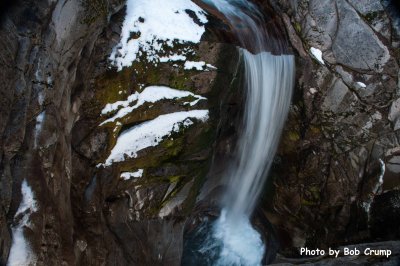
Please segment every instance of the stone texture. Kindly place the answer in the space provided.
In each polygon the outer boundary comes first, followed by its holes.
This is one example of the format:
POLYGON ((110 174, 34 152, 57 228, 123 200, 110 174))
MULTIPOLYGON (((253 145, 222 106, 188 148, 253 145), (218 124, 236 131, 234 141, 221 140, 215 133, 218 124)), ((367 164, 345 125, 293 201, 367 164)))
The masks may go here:
POLYGON ((378 72, 382 71, 384 64, 388 61, 390 56, 387 48, 379 39, 371 29, 359 16, 351 6, 344 1, 338 1, 337 3, 339 22, 338 29, 332 45, 332 51, 338 63, 353 69, 363 71, 369 71, 373 70, 378 72))
POLYGON ((367 0, 362 2, 355 0, 348 0, 348 3, 352 5, 357 11, 363 15, 367 15, 368 13, 377 12, 382 12, 385 10, 380 2, 381 1, 371 0, 367 0))
MULTIPOLYGON (((296 31, 304 47, 314 47, 323 51, 325 66, 319 64, 308 55, 305 59, 297 41, 293 45, 297 54, 297 82, 292 107, 270 177, 270 185, 275 187, 274 195, 266 196, 263 207, 283 240, 280 255, 298 257, 298 247, 304 246, 324 248, 357 242, 396 239, 389 236, 388 231, 397 233, 396 228, 390 221, 399 220, 398 207, 389 203, 399 189, 397 170, 393 162, 397 161, 399 142, 399 135, 396 125, 397 114, 398 70, 396 48, 388 41, 393 32, 387 24, 390 10, 383 7, 380 1, 354 1, 273 1, 276 10, 287 14, 291 25, 296 31), (385 218, 378 210, 383 205, 387 206, 385 218), (382 177, 382 161, 387 167, 382 177), (380 231, 375 228, 387 228, 387 231, 380 231)), ((336 260, 322 260, 320 264, 334 265, 346 262, 344 258, 336 260)), ((365 259, 358 258, 350 263, 363 264, 365 259)), ((397 262, 397 257, 387 263, 394 266, 397 262)), ((295 262, 307 264, 307 260, 295 262)), ((314 262, 308 261, 309 266, 314 262)))
MULTIPOLYGON (((75 103, 78 84, 82 82, 79 76, 84 72, 89 80, 96 65, 91 65, 91 60, 97 62, 103 59, 104 54, 94 55, 95 42, 101 38, 101 33, 107 28, 107 17, 99 15, 90 26, 84 20, 91 11, 85 9, 82 1, 21 1, 20 5, 11 5, 1 21, 0 35, 2 50, 1 54, 3 71, 1 90, 2 101, 0 125, 1 143, 1 212, 0 216, 1 244, 1 252, 0 264, 6 264, 11 244, 10 237, 10 226, 14 226, 13 217, 21 201, 20 189, 22 180, 26 180, 31 188, 39 207, 39 212, 31 216, 31 224, 32 230, 25 228, 24 232, 37 258, 37 264, 74 265, 74 223, 70 195, 72 171, 71 148, 70 144, 72 124, 77 120, 76 108, 71 108, 75 103)), ((123 8, 120 1, 111 1, 104 11, 112 15, 123 8)), ((80 87, 81 93, 86 91, 88 83, 80 87)))
POLYGON ((303 20, 301 32, 303 36, 302 37, 307 40, 310 46, 317 47, 324 51, 330 48, 335 37, 336 32, 338 27, 338 15, 336 12, 336 5, 335 1, 324 0, 322 1, 315 0, 308 3, 308 12, 306 16, 303 20))
POLYGON ((396 130, 400 128, 400 99, 398 99, 392 102, 389 113, 388 118, 393 124, 394 130, 396 130))

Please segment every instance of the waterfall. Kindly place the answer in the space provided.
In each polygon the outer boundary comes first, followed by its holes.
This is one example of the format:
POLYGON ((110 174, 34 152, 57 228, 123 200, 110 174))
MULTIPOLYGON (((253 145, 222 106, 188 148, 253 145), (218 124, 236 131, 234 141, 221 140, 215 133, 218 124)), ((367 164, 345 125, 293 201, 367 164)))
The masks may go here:
MULTIPOLYGON (((258 232, 251 227, 250 217, 254 209, 265 182, 265 178, 273 160, 288 111, 291 98, 294 76, 294 57, 290 55, 273 55, 270 51, 282 51, 284 47, 280 41, 269 36, 263 16, 256 6, 247 0, 203 0, 203 2, 213 7, 224 15, 235 33, 241 45, 240 53, 244 63, 245 73, 245 89, 246 97, 244 115, 242 128, 235 153, 235 158, 229 165, 225 172, 224 178, 228 179, 228 187, 222 202, 222 211, 220 217, 213 226, 212 241, 219 243, 219 254, 213 264, 220 265, 260 265, 265 251, 264 245, 258 232)), ((202 248, 202 252, 215 248, 217 244, 209 242, 202 248)))
POLYGON ((247 90, 244 122, 236 153, 235 152, 236 159, 227 171, 227 176, 230 180, 228 190, 223 203, 233 220, 239 215, 250 216, 254 209, 264 184, 266 171, 270 168, 279 140, 280 136, 289 107, 293 81, 293 57, 288 55, 275 56, 267 52, 262 52, 255 55, 241 48, 245 66, 245 77, 247 90))

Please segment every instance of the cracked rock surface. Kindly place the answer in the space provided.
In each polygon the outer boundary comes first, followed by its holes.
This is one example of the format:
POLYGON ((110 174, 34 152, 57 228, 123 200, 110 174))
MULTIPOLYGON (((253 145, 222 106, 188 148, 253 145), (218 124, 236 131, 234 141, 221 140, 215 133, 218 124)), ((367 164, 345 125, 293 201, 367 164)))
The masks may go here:
POLYGON ((399 172, 392 162, 397 161, 400 138, 398 129, 399 73, 399 28, 393 13, 395 7, 386 1, 309 1, 274 1, 275 8, 286 15, 285 24, 297 56, 296 87, 291 110, 271 176, 270 185, 274 186, 273 196, 265 195, 265 208, 272 222, 276 224, 283 243, 282 255, 296 256, 298 247, 308 246, 323 248, 357 242, 399 239, 399 227, 387 221, 399 219, 399 209, 396 196, 400 188, 399 172), (315 59, 311 48, 321 50, 324 64, 315 59))

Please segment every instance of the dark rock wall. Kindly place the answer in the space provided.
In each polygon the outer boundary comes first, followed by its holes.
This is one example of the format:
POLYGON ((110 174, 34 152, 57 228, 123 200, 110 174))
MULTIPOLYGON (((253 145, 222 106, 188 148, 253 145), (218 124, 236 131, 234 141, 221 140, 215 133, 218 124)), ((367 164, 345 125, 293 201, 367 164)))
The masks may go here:
POLYGON ((296 51, 296 85, 289 117, 271 175, 270 185, 275 189, 265 196, 265 211, 270 212, 269 219, 277 226, 283 248, 289 256, 299 254, 293 247, 310 246, 324 248, 334 245, 399 238, 398 224, 399 216, 398 194, 400 187, 397 163, 400 138, 398 108, 399 95, 398 75, 399 29, 396 23, 398 14, 384 2, 376 1, 271 1, 283 18, 292 44, 296 51), (312 47, 322 51, 323 64, 310 52, 312 47))
POLYGON ((71 205, 71 184, 73 169, 71 142, 71 131, 74 124, 79 118, 80 98, 84 96, 95 69, 111 47, 112 31, 105 28, 109 25, 111 16, 123 7, 122 1, 44 1, 20 1, 8 6, 2 15, 0 32, 1 62, 2 69, 1 73, 0 146, 1 153, 0 184, 1 211, 0 220, 1 239, 0 252, 0 264, 4 265, 7 260, 11 243, 11 228, 16 221, 13 219, 21 199, 21 181, 26 180, 32 189, 40 210, 30 216, 31 228, 24 228, 24 232, 37 256, 37 264, 64 265, 74 265, 75 259, 74 220, 71 205), (108 48, 100 51, 98 46, 105 43, 108 48))
MULTIPOLYGON (((183 229, 207 173, 214 149, 221 112, 228 121, 227 108, 239 104, 238 100, 222 100, 225 96, 238 93, 239 83, 232 81, 238 73, 238 55, 233 45, 219 43, 218 29, 208 30, 200 44, 191 46, 196 55, 192 60, 203 60, 218 67, 218 71, 178 70, 168 63, 157 66, 141 61, 120 72, 108 68, 107 57, 119 39, 120 28, 125 14, 124 1, 22 1, 18 4, 9 6, 1 26, 2 67, 1 128, 2 132, 1 161, 1 265, 6 263, 11 245, 11 230, 20 223, 21 216, 14 217, 22 200, 21 183, 26 179, 39 208, 29 216, 30 225, 23 227, 23 233, 39 265, 179 265, 182 251, 183 229), (140 85, 164 85, 206 96, 208 100, 197 103, 196 108, 210 110, 208 123, 197 123, 189 129, 179 132, 159 145, 140 152, 136 158, 107 167, 95 167, 107 158, 119 134, 132 125, 151 120, 160 115, 190 109, 184 102, 165 101, 145 106, 117 123, 102 127, 98 126, 104 119, 99 112, 108 103, 124 99, 132 93, 141 89, 140 85), (120 173, 138 168, 144 169, 143 177, 136 180, 122 180, 120 173)), ((215 27, 219 28, 220 22, 216 22, 215 27)))

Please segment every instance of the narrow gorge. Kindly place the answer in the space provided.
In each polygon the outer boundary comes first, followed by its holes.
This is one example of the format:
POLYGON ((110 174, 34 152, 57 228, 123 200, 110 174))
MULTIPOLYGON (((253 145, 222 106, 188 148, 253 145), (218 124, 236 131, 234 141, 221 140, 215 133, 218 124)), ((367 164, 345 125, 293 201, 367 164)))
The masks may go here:
POLYGON ((18 0, 1 3, 0 40, 1 84, 0 95, 0 265, 220 265, 400 265, 400 12, 396 1, 378 0, 18 0), (337 257, 326 254, 303 255, 301 249, 341 250, 337 257), (362 250, 359 256, 346 256, 344 249, 362 250), (367 254, 371 250, 390 251, 390 256, 367 254))

